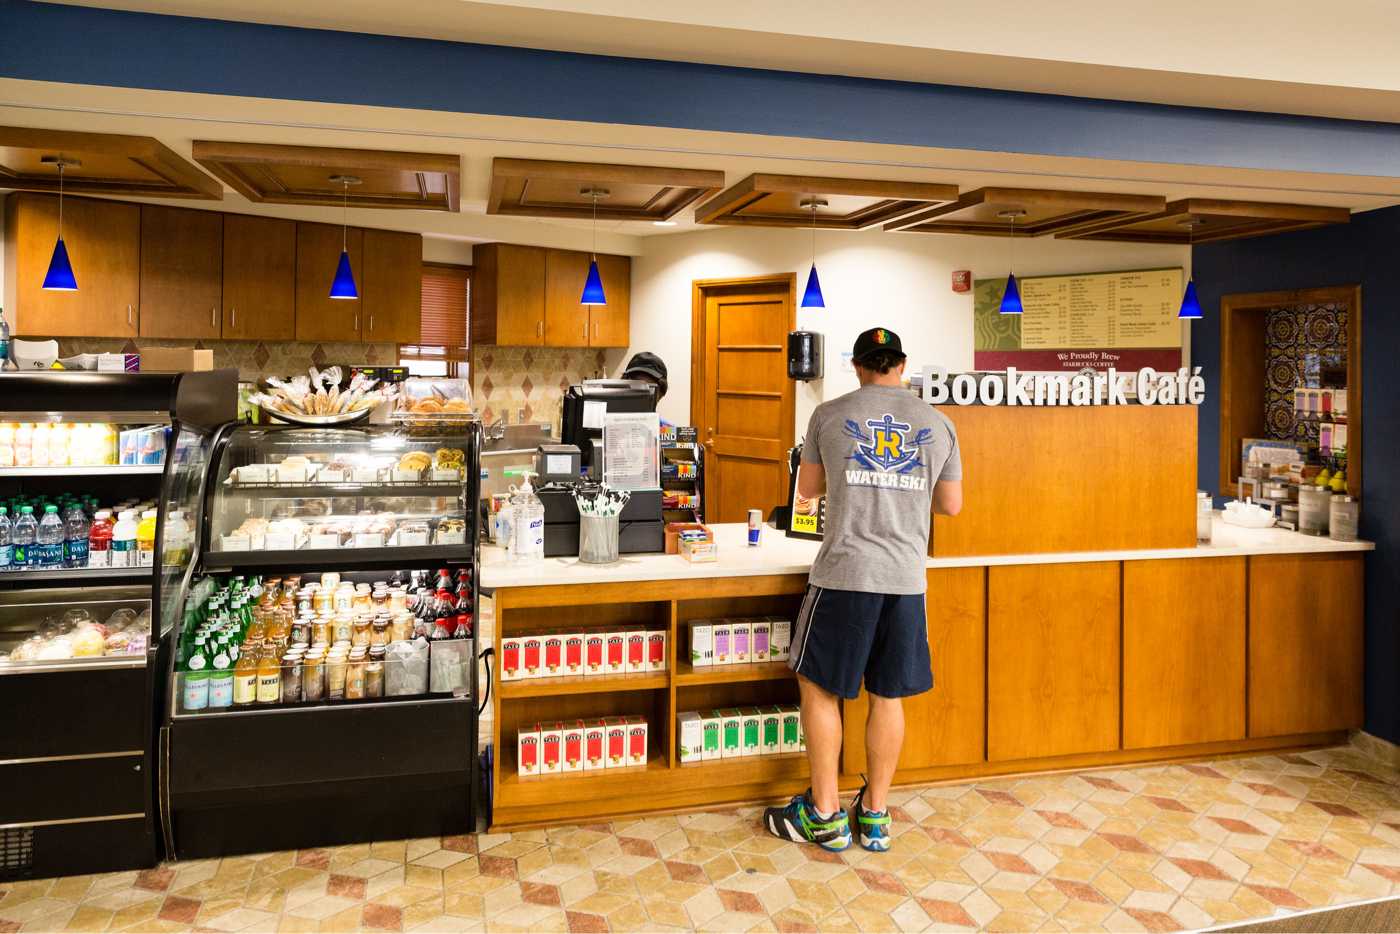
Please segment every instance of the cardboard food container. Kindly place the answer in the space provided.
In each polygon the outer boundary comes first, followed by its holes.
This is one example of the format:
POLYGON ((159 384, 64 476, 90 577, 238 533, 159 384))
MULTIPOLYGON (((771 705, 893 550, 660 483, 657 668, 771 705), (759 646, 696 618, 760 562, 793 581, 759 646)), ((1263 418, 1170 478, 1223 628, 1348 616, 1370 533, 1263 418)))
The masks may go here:
POLYGON ((664 527, 665 553, 671 555, 679 554, 679 536, 681 532, 693 530, 703 531, 708 542, 714 542, 713 532, 707 525, 696 523, 671 522, 664 527))
POLYGON ((214 369, 212 349, 175 348, 161 347, 147 347, 139 351, 139 371, 144 372, 171 372, 210 371, 214 369))

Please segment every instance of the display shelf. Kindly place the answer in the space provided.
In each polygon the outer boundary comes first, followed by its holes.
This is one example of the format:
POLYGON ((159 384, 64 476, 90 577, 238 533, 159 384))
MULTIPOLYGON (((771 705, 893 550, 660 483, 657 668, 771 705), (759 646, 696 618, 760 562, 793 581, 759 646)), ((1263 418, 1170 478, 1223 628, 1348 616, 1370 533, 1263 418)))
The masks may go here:
POLYGON ((694 777, 708 784, 722 785, 793 778, 805 778, 809 772, 807 752, 799 752, 768 755, 733 757, 729 758, 682 764, 677 760, 675 769, 694 773, 694 777))
POLYGON ((0 467, 0 477, 19 477, 30 478, 53 477, 83 477, 161 475, 164 470, 164 464, 138 465, 52 466, 0 467))
POLYGON ((649 774, 670 772, 665 756, 653 749, 645 767, 637 766, 537 776, 520 776, 517 771, 513 741, 511 748, 506 750, 501 762, 501 785, 519 787, 546 799, 552 795, 551 787, 557 790, 583 788, 587 791, 604 794, 626 788, 635 788, 639 782, 644 782, 649 774))
POLYGON ((732 683, 782 679, 794 677, 786 661, 695 667, 683 661, 678 664, 676 682, 678 686, 704 684, 732 683))
POLYGON ((78 585, 100 581, 152 581, 154 572, 151 567, 137 567, 109 568, 58 568, 0 572, 0 582, 61 582, 71 581, 78 585))
POLYGON ((330 496, 418 496, 429 497, 462 496, 463 482, 417 483, 398 483, 384 482, 362 483, 346 482, 290 484, 225 484, 220 492, 226 496, 242 496, 248 498, 322 498, 330 496))
POLYGON ((139 655, 79 657, 67 659, 44 661, 13 662, 0 665, 0 677, 61 672, 90 672, 103 669, 116 669, 145 668, 148 659, 145 654, 139 655))
POLYGON ((391 708, 429 704, 458 703, 471 703, 473 699, 468 696, 451 696, 428 694, 420 694, 358 700, 338 700, 334 701, 244 705, 196 711, 177 710, 173 715, 173 719, 183 721, 206 720, 280 714, 288 714, 333 711, 391 708))
POLYGON ((573 676, 546 678, 534 678, 499 682, 495 687, 502 699, 563 695, 653 690, 666 688, 670 684, 668 671, 617 675, 593 676, 573 676))
POLYGON ((330 570, 341 569, 403 567, 424 562, 470 563, 472 551, 470 543, 464 544, 373 548, 362 548, 271 550, 239 552, 209 552, 203 558, 202 565, 205 572, 225 571, 248 568, 270 568, 285 569, 292 567, 330 570))

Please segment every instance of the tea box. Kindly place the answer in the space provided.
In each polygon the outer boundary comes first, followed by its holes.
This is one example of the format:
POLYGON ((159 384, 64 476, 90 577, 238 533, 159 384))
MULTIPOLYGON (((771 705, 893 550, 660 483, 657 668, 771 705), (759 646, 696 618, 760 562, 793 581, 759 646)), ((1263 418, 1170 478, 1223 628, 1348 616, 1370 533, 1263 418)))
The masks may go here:
POLYGON ((562 733, 562 759, 560 771, 566 773, 584 771, 584 743, 585 729, 582 719, 564 722, 562 733))
POLYGON ((661 630, 647 632, 647 661, 646 670, 652 672, 665 671, 667 667, 667 633, 661 630))
POLYGON ((699 713, 694 711, 678 713, 677 726, 679 760, 683 765, 702 761, 704 749, 704 737, 703 722, 699 713))
POLYGON ((607 765, 606 749, 606 734, 605 721, 601 719, 593 719, 585 722, 584 729, 584 771, 603 770, 607 765))
POLYGON ((522 725, 517 735, 517 772, 521 777, 536 776, 540 774, 540 729, 538 724, 534 724, 527 727, 522 725))
POLYGON ((563 674, 567 676, 575 676, 584 674, 584 636, 579 633, 569 633, 560 637, 563 643, 564 660, 563 669, 563 674))
POLYGON ((745 756, 759 755, 761 750, 761 711, 755 707, 741 710, 742 724, 741 754, 745 756))
POLYGON ((709 666, 713 665, 714 649, 712 635, 712 624, 708 621, 693 621, 688 624, 691 666, 696 667, 709 666))
POLYGON ((751 647, 751 638, 752 632, 751 623, 746 620, 730 620, 731 632, 730 640, 731 652, 730 663, 749 663, 753 661, 751 647))
POLYGON ((625 673, 640 673, 647 671, 647 633, 643 631, 630 631, 625 634, 625 673))

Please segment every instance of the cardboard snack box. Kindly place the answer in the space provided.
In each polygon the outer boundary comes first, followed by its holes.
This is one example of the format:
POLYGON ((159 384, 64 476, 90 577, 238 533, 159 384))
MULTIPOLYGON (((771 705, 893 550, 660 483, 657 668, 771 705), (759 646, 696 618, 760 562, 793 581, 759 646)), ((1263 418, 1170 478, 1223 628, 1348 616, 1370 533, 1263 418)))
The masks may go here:
POLYGON ((584 770, 584 724, 582 720, 572 720, 564 723, 562 734, 563 756, 561 766, 561 771, 566 773, 573 772, 580 772, 584 770))
POLYGON ((522 641, 522 665, 524 678, 535 678, 542 676, 542 662, 543 642, 540 636, 525 636, 522 641))
POLYGON ((782 717, 782 709, 776 705, 762 709, 761 726, 761 744, 760 753, 764 755, 776 754, 781 751, 782 717))
POLYGON ((748 663, 753 662, 751 644, 752 631, 750 622, 745 620, 733 620, 731 624, 731 663, 748 663))
POLYGON ((719 760, 722 754, 722 718, 717 711, 712 710, 700 713, 703 740, 702 761, 719 760))
POLYGON ((721 665, 733 663, 732 628, 730 621, 726 620, 717 620, 712 624, 713 665, 721 665))
POLYGON ((726 709, 719 712, 722 719, 722 737, 721 758, 734 758, 742 755, 742 739, 743 721, 741 712, 737 709, 726 709))
POLYGON ((604 673, 612 675, 626 673, 626 650, 627 634, 622 632, 611 632, 605 634, 605 656, 604 673))
POLYGON ((782 734, 780 752, 785 753, 799 752, 803 747, 799 708, 785 705, 782 709, 782 734))
POLYGON ((649 725, 645 716, 635 715, 626 718, 627 728, 627 754, 626 765, 634 767, 643 767, 647 765, 648 759, 648 741, 649 725))
POLYGON ((772 661, 771 622, 767 619, 756 619, 751 622, 751 660, 755 663, 763 663, 772 661))
POLYGON ((627 763, 627 723, 625 718, 617 717, 605 718, 606 741, 605 756, 606 768, 617 768, 624 767, 627 763))
POLYGON ((787 660, 790 656, 790 649, 793 625, 791 620, 775 617, 770 619, 771 629, 770 637, 771 641, 770 657, 774 660, 787 660))

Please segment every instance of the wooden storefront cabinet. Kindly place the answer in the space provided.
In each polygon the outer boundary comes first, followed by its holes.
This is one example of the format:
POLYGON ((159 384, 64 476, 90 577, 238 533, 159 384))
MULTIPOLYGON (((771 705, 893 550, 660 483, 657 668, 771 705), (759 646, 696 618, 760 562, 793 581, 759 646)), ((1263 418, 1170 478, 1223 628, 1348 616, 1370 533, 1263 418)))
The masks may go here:
POLYGON ((509 346, 542 346, 545 341, 545 249, 494 243, 475 247, 473 251, 473 287, 471 321, 471 341, 475 343, 509 346))
POLYGON ((592 306, 589 313, 590 325, 588 345, 592 347, 627 347, 630 341, 630 304, 631 258, 627 256, 599 254, 597 258, 602 282, 608 304, 603 306, 592 306))
POLYGON ((221 313, 223 277, 223 215, 215 212, 143 204, 140 209, 141 223, 139 336, 161 338, 220 338, 222 333, 221 313))
POLYGON ((363 233, 364 268, 361 292, 363 304, 362 336, 364 341, 417 344, 420 336, 422 285, 422 238, 419 234, 367 229, 363 233))
POLYGON ((1123 747, 1129 750, 1241 739, 1245 736, 1246 646, 1246 558, 1228 558, 1126 561, 1123 567, 1123 747))
POLYGON ((545 319, 544 340, 545 346, 562 347, 589 347, 590 319, 591 306, 579 304, 591 261, 589 254, 565 250, 549 249, 545 257, 545 319))
MULTIPOLYGON (((903 701, 907 729, 898 767, 902 771, 984 761, 986 712, 986 569, 981 567, 933 569, 928 570, 927 625, 934 680, 934 690, 903 701)), ((844 702, 843 772, 856 775, 866 769, 867 760, 863 727, 870 704, 864 691, 856 700, 844 702)))
POLYGON ((345 234, 344 239, 361 299, 331 299, 329 294, 342 250, 342 231, 341 226, 298 222, 297 227, 295 336, 298 341, 361 341, 363 291, 364 287, 363 230, 351 227, 345 234))
POLYGON ((1249 557, 1249 736, 1260 737, 1361 727, 1363 716, 1363 555, 1355 554, 1271 555, 1249 557))
POLYGON ((58 199, 54 196, 19 193, 6 198, 5 301, 15 333, 20 336, 138 337, 141 209, 138 205, 77 198, 64 198, 63 235, 79 288, 73 292, 44 291, 42 286, 57 236, 58 199))
POLYGON ((1120 567, 1118 562, 994 566, 988 569, 988 759, 997 762, 1116 750, 1119 746, 1120 700, 1120 567))
POLYGON ((226 339, 290 341, 295 338, 296 293, 297 223, 289 220, 228 214, 224 218, 223 248, 222 337, 226 339))

